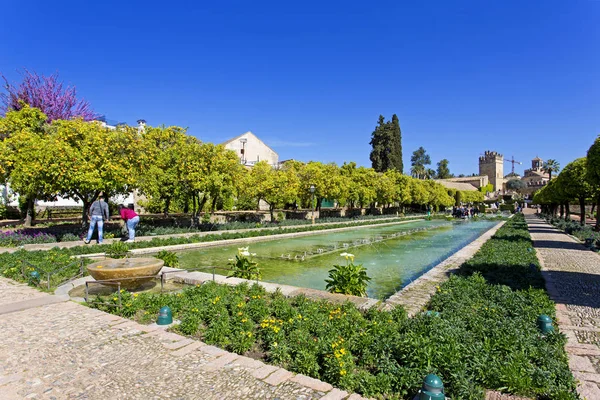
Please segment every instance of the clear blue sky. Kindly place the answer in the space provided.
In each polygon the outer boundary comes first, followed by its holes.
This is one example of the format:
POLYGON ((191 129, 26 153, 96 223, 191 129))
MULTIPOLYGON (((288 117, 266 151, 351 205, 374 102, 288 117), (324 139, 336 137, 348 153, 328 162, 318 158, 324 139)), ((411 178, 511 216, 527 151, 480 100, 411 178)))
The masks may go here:
POLYGON ((478 155, 489 148, 530 164, 532 157, 555 158, 563 165, 584 154, 600 132, 600 0, 441 1, 397 1, 209 2, 122 1, 82 2, 23 1, 3 2, 0 29, 0 70, 11 80, 18 80, 17 70, 24 67, 46 75, 58 71, 63 80, 76 86, 80 95, 90 101, 96 111, 112 119, 133 123, 143 117, 152 125, 181 125, 204 141, 220 142, 251 129, 284 158, 333 162, 353 161, 369 166, 370 136, 379 115, 398 114, 402 128, 405 172, 410 168, 410 154, 423 145, 434 163, 446 157, 454 174, 476 172, 478 155))

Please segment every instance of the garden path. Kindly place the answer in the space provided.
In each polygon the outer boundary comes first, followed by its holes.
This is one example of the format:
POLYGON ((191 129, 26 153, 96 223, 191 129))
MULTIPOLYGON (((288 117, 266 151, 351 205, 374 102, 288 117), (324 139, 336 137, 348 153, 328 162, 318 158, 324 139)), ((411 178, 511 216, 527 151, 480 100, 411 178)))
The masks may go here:
MULTIPOLYGON (((340 399, 357 400, 363 397, 334 389, 331 385, 216 348, 151 326, 147 326, 71 302, 64 302, 41 305, 37 302, 26 309, 0 315, 0 396, 3 400, 24 399, 62 399, 75 398, 98 399, 251 399, 340 399)), ((10 309, 13 302, 26 299, 53 298, 57 296, 42 294, 34 289, 0 277, 0 309, 10 309)))
POLYGON ((556 302, 557 318, 560 329, 569 339, 566 348, 569 358, 569 364, 575 378, 579 380, 578 391, 583 398, 592 399, 600 399, 600 255, 587 249, 576 240, 556 229, 530 213, 526 218, 538 257, 540 261, 548 292, 552 300, 556 302))

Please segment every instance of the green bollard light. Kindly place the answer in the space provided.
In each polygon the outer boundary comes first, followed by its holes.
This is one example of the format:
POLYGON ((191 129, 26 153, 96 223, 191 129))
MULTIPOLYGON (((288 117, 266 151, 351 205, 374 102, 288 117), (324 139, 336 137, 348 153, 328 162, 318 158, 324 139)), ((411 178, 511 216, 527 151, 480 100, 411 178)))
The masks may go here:
POLYGON ((444 388, 442 380, 437 375, 433 374, 429 374, 424 378, 423 385, 419 392, 417 399, 420 400, 445 400, 444 388))
POLYGON ((172 323, 173 322, 172 313, 171 309, 167 306, 163 306, 159 311, 157 322, 157 325, 168 325, 172 323))
POLYGON ((545 334, 551 333, 554 331, 554 327, 552 323, 552 319, 549 316, 545 315, 540 315, 537 319, 537 323, 538 327, 544 335, 545 334))
POLYGON ((29 275, 30 280, 30 284, 33 284, 38 285, 41 277, 39 272, 35 270, 33 271, 31 271, 29 275))

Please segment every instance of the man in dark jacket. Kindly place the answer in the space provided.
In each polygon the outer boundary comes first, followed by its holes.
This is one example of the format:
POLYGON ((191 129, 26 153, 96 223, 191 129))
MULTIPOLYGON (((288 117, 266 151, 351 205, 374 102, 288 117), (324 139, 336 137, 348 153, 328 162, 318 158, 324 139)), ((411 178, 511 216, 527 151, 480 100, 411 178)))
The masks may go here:
POLYGON ((108 204, 104 200, 104 195, 101 193, 98 198, 98 200, 94 201, 89 210, 88 216, 90 223, 87 236, 84 242, 87 244, 89 244, 94 231, 96 224, 98 227, 98 244, 102 244, 103 240, 103 227, 104 221, 109 221, 109 213, 108 204))

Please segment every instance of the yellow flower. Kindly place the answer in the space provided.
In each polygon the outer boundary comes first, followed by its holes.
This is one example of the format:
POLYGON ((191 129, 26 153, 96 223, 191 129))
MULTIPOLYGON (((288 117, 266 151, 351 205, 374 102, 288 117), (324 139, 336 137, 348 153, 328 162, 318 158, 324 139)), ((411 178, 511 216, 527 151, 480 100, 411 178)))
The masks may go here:
POLYGON ((279 346, 278 345, 278 343, 277 342, 273 342, 272 346, 275 347, 279 346))
POLYGON ((341 370, 340 373, 341 376, 347 375, 345 374, 347 373, 346 370, 341 370))
POLYGON ((247 322, 247 318, 244 318, 240 321, 244 323, 247 322))
POLYGON ((117 301, 119 299, 117 297, 113 297, 113 301, 117 301))

